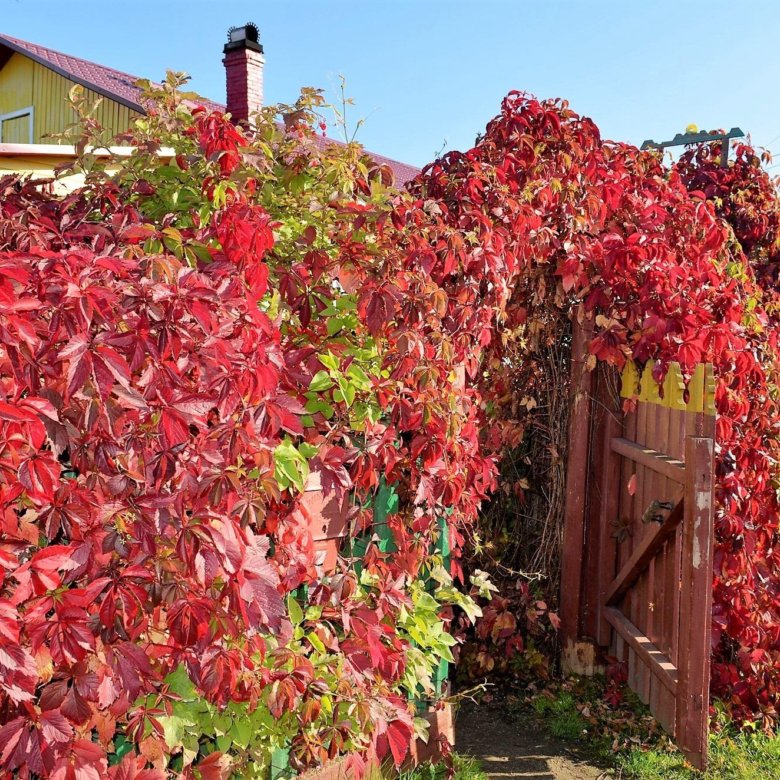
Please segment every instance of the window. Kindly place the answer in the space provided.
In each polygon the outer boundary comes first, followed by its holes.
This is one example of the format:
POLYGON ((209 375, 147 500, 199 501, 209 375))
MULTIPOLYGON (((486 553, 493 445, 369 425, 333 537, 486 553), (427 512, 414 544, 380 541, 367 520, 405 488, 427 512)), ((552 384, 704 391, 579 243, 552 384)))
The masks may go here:
POLYGON ((5 114, 0 114, 0 142, 5 143, 33 143, 33 107, 31 106, 16 111, 5 114))

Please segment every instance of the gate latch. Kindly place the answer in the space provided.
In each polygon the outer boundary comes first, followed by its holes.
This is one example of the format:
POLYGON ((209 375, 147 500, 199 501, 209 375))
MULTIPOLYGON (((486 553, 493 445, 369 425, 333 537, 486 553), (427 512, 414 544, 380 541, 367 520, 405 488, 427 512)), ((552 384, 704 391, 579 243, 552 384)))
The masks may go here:
POLYGON ((663 515, 661 514, 661 510, 670 511, 674 508, 672 502, 666 501, 660 501, 656 499, 648 507, 642 515, 642 522, 646 524, 652 522, 663 523, 664 519, 663 515))

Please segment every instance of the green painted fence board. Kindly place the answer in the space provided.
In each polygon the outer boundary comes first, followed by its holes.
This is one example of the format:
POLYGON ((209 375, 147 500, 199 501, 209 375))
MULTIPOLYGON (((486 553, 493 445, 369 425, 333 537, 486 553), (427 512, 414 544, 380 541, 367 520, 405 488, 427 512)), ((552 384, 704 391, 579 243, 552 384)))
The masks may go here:
POLYGON ((271 765, 269 773, 269 780, 282 780, 293 776, 289 763, 289 748, 281 748, 274 751, 271 758, 271 765))

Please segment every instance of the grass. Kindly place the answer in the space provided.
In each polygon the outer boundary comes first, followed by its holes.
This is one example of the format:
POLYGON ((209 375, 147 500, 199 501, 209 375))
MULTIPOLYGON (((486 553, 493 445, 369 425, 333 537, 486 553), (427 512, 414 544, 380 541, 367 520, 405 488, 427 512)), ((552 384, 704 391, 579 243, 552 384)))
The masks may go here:
MULTIPOLYGON (((454 754, 455 780, 487 780, 487 777, 481 769, 479 763, 475 759, 454 754)), ((401 773, 398 780, 443 780, 447 777, 446 767, 442 764, 426 764, 401 773)))
POLYGON ((588 737, 588 724, 577 709, 574 697, 569 693, 563 693, 557 698, 541 697, 533 700, 533 710, 543 721, 547 729, 552 736, 569 741, 578 741, 588 737))
POLYGON ((603 682, 596 678, 576 678, 559 684, 548 686, 547 690, 528 699, 520 699, 510 706, 510 713, 521 719, 532 718, 554 737, 576 744, 579 750, 598 763, 610 767, 615 780, 769 780, 780 777, 780 735, 769 735, 756 730, 737 730, 723 713, 719 713, 716 726, 709 739, 709 766, 705 773, 696 771, 661 730, 638 699, 627 690, 623 704, 614 709, 605 705, 603 697, 603 682))
POLYGON ((709 736, 709 765, 705 774, 695 771, 678 751, 663 752, 656 749, 636 750, 617 756, 616 765, 618 778, 629 780, 766 780, 780 777, 780 735, 771 736, 762 733, 738 732, 728 728, 709 736))

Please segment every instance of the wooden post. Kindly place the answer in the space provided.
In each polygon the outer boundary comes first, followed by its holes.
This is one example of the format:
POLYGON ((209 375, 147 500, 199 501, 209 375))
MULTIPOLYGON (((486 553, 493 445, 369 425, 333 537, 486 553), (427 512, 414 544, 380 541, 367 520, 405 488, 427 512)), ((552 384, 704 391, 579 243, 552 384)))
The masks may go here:
POLYGON ((679 642, 679 686, 677 695, 676 738, 680 748, 695 767, 702 770, 706 767, 709 696, 713 547, 713 480, 714 444, 712 439, 692 436, 686 439, 686 455, 685 514, 682 537, 682 567, 679 642))
MULTIPOLYGON (((594 655, 592 645, 578 647, 580 632, 580 614, 582 603, 582 570, 584 556, 586 499, 590 424, 590 398, 592 375, 585 365, 593 326, 588 320, 581 326, 575 318, 572 327, 571 394, 564 527, 561 569, 561 597, 560 610, 561 624, 562 664, 565 671, 576 673, 592 673, 594 655)), ((596 555, 596 550, 587 552, 596 555)))

